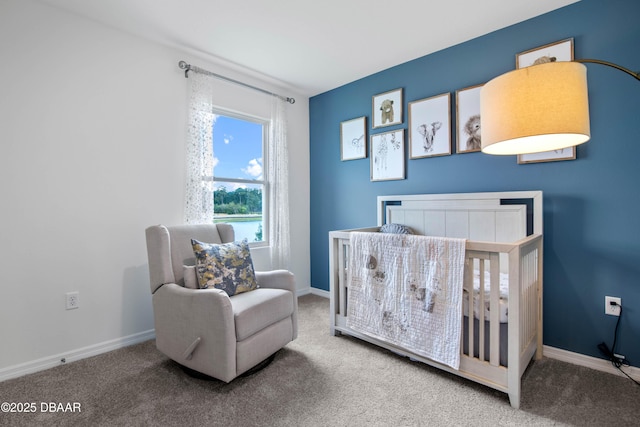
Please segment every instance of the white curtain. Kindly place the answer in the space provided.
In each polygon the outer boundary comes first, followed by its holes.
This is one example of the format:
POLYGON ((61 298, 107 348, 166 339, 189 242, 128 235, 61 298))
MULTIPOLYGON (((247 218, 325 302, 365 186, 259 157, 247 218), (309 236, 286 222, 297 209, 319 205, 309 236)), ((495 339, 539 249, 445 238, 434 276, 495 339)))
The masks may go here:
POLYGON ((269 202, 268 233, 271 244, 271 260, 273 269, 289 269, 290 247, 288 181, 288 165, 287 126, 286 122, 285 101, 274 96, 272 102, 270 128, 268 147, 268 180, 269 202))
POLYGON ((186 180, 184 218, 185 224, 213 223, 214 208, 213 203, 213 183, 212 179, 214 162, 212 138, 215 121, 215 116, 212 111, 213 105, 213 89, 212 78, 203 74, 193 73, 189 76, 189 94, 186 160, 186 180))
MULTIPOLYGON (((213 197, 214 186, 212 181, 214 162, 213 143, 212 139, 216 116, 213 112, 213 77, 198 73, 190 73, 189 78, 189 94, 186 165, 186 180, 184 220, 186 224, 212 223, 214 214, 213 197)), ((271 248, 271 263, 273 269, 288 269, 290 256, 289 208, 288 191, 288 150, 287 146, 285 100, 272 96, 271 116, 267 146, 268 171, 267 184, 269 207, 267 227, 271 248)))

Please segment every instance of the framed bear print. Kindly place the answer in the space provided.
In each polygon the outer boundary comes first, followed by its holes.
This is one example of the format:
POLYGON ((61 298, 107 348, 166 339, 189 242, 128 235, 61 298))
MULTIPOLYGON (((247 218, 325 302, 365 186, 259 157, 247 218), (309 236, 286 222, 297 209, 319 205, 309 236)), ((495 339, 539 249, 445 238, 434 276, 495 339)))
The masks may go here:
POLYGON ((477 152, 481 151, 481 136, 480 113, 480 92, 483 84, 469 87, 456 91, 456 103, 457 143, 456 152, 461 153, 477 152))
POLYGON ((372 96, 372 128, 377 128, 399 124, 401 124, 403 120, 403 93, 401 88, 372 96))
POLYGON ((400 180, 405 179, 405 164, 404 129, 371 135, 370 150, 370 175, 371 181, 400 180))
POLYGON ((341 122, 340 127, 341 153, 341 161, 360 159, 367 157, 366 128, 366 116, 357 118, 341 122))
POLYGON ((411 102, 408 105, 409 139, 410 159, 447 155, 451 154, 450 100, 450 93, 446 93, 428 98, 411 102))

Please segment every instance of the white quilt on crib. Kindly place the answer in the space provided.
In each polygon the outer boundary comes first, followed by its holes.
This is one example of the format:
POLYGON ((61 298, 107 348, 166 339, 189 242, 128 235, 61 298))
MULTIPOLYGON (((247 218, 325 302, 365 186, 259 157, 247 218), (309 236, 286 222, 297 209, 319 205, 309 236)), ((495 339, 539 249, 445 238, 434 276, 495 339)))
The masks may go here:
POLYGON ((456 369, 459 369, 463 278, 465 255, 465 240, 417 235, 351 232, 350 237, 350 251, 348 259, 348 273, 349 277, 347 326, 359 332, 403 348, 456 369))

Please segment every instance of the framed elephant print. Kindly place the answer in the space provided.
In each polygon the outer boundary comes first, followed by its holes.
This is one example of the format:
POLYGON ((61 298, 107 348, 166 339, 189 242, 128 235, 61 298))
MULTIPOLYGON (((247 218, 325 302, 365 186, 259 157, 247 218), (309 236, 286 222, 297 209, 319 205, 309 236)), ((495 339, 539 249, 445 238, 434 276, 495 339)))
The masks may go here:
POLYGON ((403 123, 403 92, 401 88, 372 96, 372 128, 377 128, 399 124, 403 123))
POLYGON ((483 84, 469 87, 456 91, 456 101, 457 145, 456 149, 457 153, 462 153, 477 152, 481 151, 481 136, 480 113, 480 92, 483 84))
POLYGON ((447 93, 411 102, 408 105, 409 139, 410 159, 447 155, 451 155, 450 93, 447 93))

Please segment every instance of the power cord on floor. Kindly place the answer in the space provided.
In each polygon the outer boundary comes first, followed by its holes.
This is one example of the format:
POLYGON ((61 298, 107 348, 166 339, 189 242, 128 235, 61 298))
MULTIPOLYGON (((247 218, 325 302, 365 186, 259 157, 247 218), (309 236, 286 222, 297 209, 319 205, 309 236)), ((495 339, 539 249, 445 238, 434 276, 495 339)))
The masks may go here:
POLYGON ((616 346, 618 329, 622 315, 622 306, 613 301, 609 302, 613 306, 618 306, 620 310, 614 333, 613 345, 611 351, 604 342, 598 345, 599 350, 609 359, 614 367, 615 367, 632 381, 636 384, 640 386, 640 383, 634 379, 621 369, 624 366, 630 366, 630 362, 625 358, 615 353, 615 348, 616 346))

